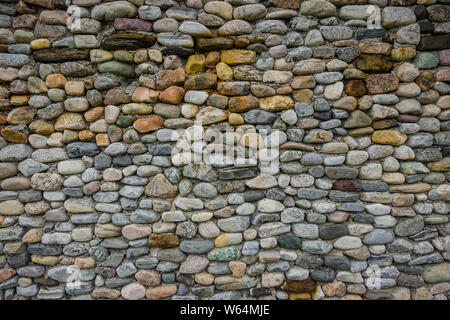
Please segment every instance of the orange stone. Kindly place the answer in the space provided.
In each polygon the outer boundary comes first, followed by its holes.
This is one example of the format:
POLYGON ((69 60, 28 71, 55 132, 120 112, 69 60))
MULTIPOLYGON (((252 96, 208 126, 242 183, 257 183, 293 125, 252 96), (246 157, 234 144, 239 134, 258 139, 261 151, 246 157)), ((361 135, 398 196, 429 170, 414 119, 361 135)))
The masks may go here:
POLYGON ((87 130, 83 130, 78 133, 79 140, 88 142, 89 141, 93 141, 94 137, 95 139, 95 135, 92 131, 85 129, 87 130))
POLYGON ((7 140, 9 142, 13 143, 26 144, 28 141, 27 136, 26 134, 21 132, 17 132, 8 127, 6 127, 1 130, 1 136, 7 140))
POLYGON ((46 78, 45 83, 48 88, 64 88, 67 81, 66 77, 64 75, 60 74, 49 74, 46 78))
POLYGON ((85 119, 89 122, 92 122, 102 117, 104 113, 104 108, 102 107, 96 107, 92 109, 91 109, 84 114, 85 119))
POLYGON ((133 126, 138 132, 143 133, 144 133, 156 130, 163 128, 164 119, 160 116, 158 115, 154 115, 148 118, 140 118, 136 120, 133 124, 133 126))
POLYGON ((365 80, 366 87, 369 94, 378 94, 392 92, 398 89, 399 85, 399 78, 394 75, 390 73, 385 73, 383 74, 372 74, 367 76, 365 80))
POLYGON ((407 139, 407 135, 406 135, 395 130, 378 130, 380 131, 375 131, 372 135, 372 141, 375 143, 381 144, 385 144, 397 146, 402 145, 407 139))
POLYGON ((10 97, 10 101, 11 105, 16 106, 22 106, 27 105, 30 97, 26 95, 14 95, 10 97))
POLYGON ((310 278, 308 278, 304 280, 286 280, 282 287, 282 290, 291 292, 300 293, 312 293, 316 289, 316 285, 315 281, 310 278))
POLYGON ((212 51, 207 54, 205 61, 205 66, 208 68, 215 68, 218 63, 219 63, 220 59, 220 52, 216 51, 212 51))
POLYGON ((133 102, 142 103, 153 103, 158 101, 159 94, 157 91, 144 87, 139 87, 137 88, 136 88, 132 96, 132 100, 133 102))
POLYGON ((173 104, 178 104, 182 102, 184 98, 185 92, 184 88, 176 86, 172 86, 162 91, 159 96, 159 100, 162 102, 173 104))
POLYGON ((111 144, 110 143, 110 142, 108 134, 104 133, 100 133, 95 136, 96 141, 96 144, 101 147, 105 147, 111 144))
POLYGON ((419 76, 415 81, 422 91, 430 90, 434 85, 434 77, 432 72, 430 71, 426 71, 419 75, 419 76))
POLYGON ((147 299, 154 300, 165 298, 169 297, 173 295, 177 292, 177 285, 175 284, 171 284, 167 285, 164 285, 153 288, 150 288, 146 290, 146 295, 147 299))

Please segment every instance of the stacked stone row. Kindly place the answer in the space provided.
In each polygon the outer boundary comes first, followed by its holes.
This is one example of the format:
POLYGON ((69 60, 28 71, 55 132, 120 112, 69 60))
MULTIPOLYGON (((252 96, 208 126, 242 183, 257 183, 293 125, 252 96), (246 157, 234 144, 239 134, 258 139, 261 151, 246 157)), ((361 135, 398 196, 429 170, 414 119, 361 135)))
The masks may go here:
POLYGON ((237 0, 215 1, 136 0, 103 2, 99 0, 6 0, 0 6, 0 299, 447 299, 450 291, 449 181, 450 157, 450 7, 447 0, 306 0, 237 0))

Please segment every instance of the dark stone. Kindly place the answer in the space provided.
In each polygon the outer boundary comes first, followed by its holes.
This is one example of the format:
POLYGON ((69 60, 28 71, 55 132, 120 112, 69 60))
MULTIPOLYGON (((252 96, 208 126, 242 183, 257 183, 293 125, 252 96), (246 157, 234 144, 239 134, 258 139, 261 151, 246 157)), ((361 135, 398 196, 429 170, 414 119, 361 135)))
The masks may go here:
POLYGON ((278 243, 280 247, 294 250, 302 248, 301 247, 301 243, 302 243, 301 239, 298 238, 292 235, 287 234, 283 234, 282 236, 281 234, 278 240, 278 243))
POLYGON ((93 156, 97 155, 100 151, 97 145, 98 144, 86 142, 74 142, 67 145, 67 153, 70 158, 78 158, 84 156, 93 156))
POLYGON ((334 190, 347 191, 360 191, 362 187, 362 185, 360 181, 356 180, 338 180, 333 184, 333 188, 334 190))
POLYGON ((201 51, 206 51, 221 50, 228 49, 232 48, 234 43, 234 39, 230 38, 222 37, 215 37, 211 38, 199 38, 196 40, 196 44, 197 48, 201 51))
POLYGON ((362 183, 362 191, 367 192, 381 192, 388 191, 389 186, 388 185, 387 183, 379 181, 375 182, 365 181, 363 182, 362 183))
POLYGON ((256 177, 258 174, 258 170, 255 168, 233 168, 229 169, 226 169, 218 170, 218 178, 221 180, 225 180, 244 179, 248 179, 256 177))
POLYGON ((425 284, 423 280, 420 276, 416 275, 412 275, 404 273, 401 273, 397 279, 397 285, 399 286, 416 288, 424 286, 425 284))
POLYGON ((131 50, 136 50, 142 48, 148 48, 152 46, 157 42, 154 36, 150 35, 133 32, 118 32, 107 37, 102 41, 102 45, 103 49, 108 50, 120 50, 124 49, 131 50))
POLYGON ((310 276, 313 280, 321 282, 332 282, 335 278, 335 272, 332 268, 326 267, 321 267, 314 270, 310 271, 310 276))
POLYGON ((369 224, 373 223, 375 218, 373 215, 365 213, 359 213, 358 215, 357 213, 353 219, 354 222, 363 223, 369 223, 369 224))
POLYGON ((417 20, 418 21, 424 19, 426 19, 427 15, 426 5, 418 5, 414 8, 414 12, 416 16, 417 20))
POLYGON ((187 56, 191 55, 195 53, 195 50, 191 48, 187 48, 179 46, 176 46, 172 47, 165 47, 161 49, 162 54, 165 56, 174 55, 183 56, 187 56))
POLYGON ((434 29, 434 24, 431 22, 425 21, 421 21, 423 22, 419 22, 420 29, 420 33, 433 33, 434 29))
POLYGON ((319 227, 319 237, 323 240, 330 240, 338 238, 343 236, 348 235, 348 228, 346 224, 334 224, 332 225, 323 225, 319 227))
POLYGON ((348 257, 340 255, 326 255, 324 259, 324 265, 331 268, 339 270, 349 270, 350 268, 350 260, 348 257))
POLYGON ((366 39, 371 38, 378 38, 382 36, 386 33, 386 30, 381 28, 382 29, 369 29, 365 28, 367 29, 358 29, 355 34, 355 39, 358 40, 366 39))
POLYGON ((383 291, 368 291, 367 293, 366 291, 365 297, 370 300, 384 300, 391 299, 392 297, 392 293, 383 291))
POLYGON ((442 50, 446 49, 450 47, 450 35, 437 35, 435 36, 425 36, 421 37, 421 40, 419 45, 416 50, 442 50))
POLYGON ((89 51, 87 50, 71 48, 51 48, 49 49, 45 49, 34 51, 33 55, 36 61, 41 62, 55 63, 62 62, 80 60, 89 60, 89 51))
POLYGON ((33 244, 28 246, 27 250, 30 254, 35 255, 53 256, 57 256, 61 255, 63 251, 61 246, 54 246, 42 244, 33 244))
POLYGON ((138 31, 151 32, 152 30, 152 24, 151 22, 140 19, 120 18, 116 18, 114 21, 114 27, 116 30, 120 30, 127 31, 127 30, 138 31))

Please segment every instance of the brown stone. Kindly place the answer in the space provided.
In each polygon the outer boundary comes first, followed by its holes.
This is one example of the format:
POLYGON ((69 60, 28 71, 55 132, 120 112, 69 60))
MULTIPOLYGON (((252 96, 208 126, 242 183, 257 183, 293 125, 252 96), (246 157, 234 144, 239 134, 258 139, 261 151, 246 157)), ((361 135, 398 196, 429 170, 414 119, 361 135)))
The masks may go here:
POLYGON ((201 73, 193 75, 192 75, 186 80, 184 84, 184 88, 187 90, 196 90, 213 89, 216 87, 217 83, 217 75, 213 73, 209 72, 205 72, 207 73, 201 73))
POLYGON ((316 288, 316 284, 315 281, 310 278, 308 278, 304 280, 286 280, 281 289, 285 291, 293 292, 298 293, 310 293, 314 292, 316 288))
POLYGON ((360 181, 356 180, 338 180, 333 184, 333 188, 334 190, 347 191, 360 191, 362 187, 362 185, 360 181))
POLYGON ((391 54, 391 59, 394 61, 406 61, 411 59, 415 57, 416 53, 416 52, 415 48, 411 47, 400 47, 392 49, 391 54))
POLYGON ((78 135, 79 140, 86 142, 91 142, 93 141, 95 137, 95 133, 94 133, 91 131, 86 129, 79 132, 78 135))
POLYGON ((315 87, 316 83, 314 76, 310 75, 305 75, 307 76, 298 76, 294 77, 291 83, 291 85, 292 89, 311 89, 315 87))
POLYGON ((267 111, 274 112, 290 109, 293 107, 294 103, 292 99, 288 96, 274 95, 276 96, 268 97, 260 99, 260 109, 267 111))
POLYGON ((25 14, 14 17, 13 21, 12 26, 15 29, 34 29, 36 22, 37 24, 38 19, 35 15, 29 14, 25 14))
POLYGON ((395 75, 388 73, 384 74, 374 74, 368 75, 365 81, 366 86, 367 90, 370 94, 378 94, 392 92, 397 90, 399 85, 399 79, 395 75))
POLYGON ((446 157, 439 161, 435 162, 432 163, 431 168, 432 171, 436 171, 445 172, 450 170, 450 157, 446 157))
POLYGON ((104 100, 104 104, 107 105, 114 105, 123 104, 131 102, 131 97, 122 89, 119 88, 109 89, 105 96, 104 100))
POLYGON ((436 81, 449 82, 450 80, 450 68, 444 68, 446 69, 441 69, 435 73, 435 79, 436 81))
POLYGON ((96 107, 87 111, 84 115, 85 119, 89 122, 92 122, 102 117, 104 113, 104 108, 102 107, 96 107))
POLYGON ((347 95, 356 97, 360 97, 366 94, 366 89, 363 81, 361 80, 350 80, 346 82, 345 87, 345 91, 347 95))
POLYGON ((16 273, 15 269, 11 268, 7 268, 0 270, 0 283, 1 283, 13 277, 16 273))
POLYGON ((160 198, 164 199, 168 198, 172 198, 176 196, 178 192, 177 186, 169 182, 169 180, 162 174, 157 174, 150 182, 145 188, 145 192, 146 196, 153 198, 160 198))
POLYGON ((40 242, 42 237, 44 233, 42 229, 38 228, 33 228, 35 229, 30 229, 30 230, 26 232, 22 239, 22 242, 25 243, 36 243, 40 242))
POLYGON ((388 43, 384 42, 360 42, 358 45, 359 49, 362 54, 374 54, 385 55, 389 55, 391 51, 392 45, 388 43))
POLYGON ((156 75, 156 86, 158 90, 163 90, 173 85, 180 85, 184 83, 185 81, 185 73, 184 69, 180 67, 174 70, 163 70, 159 71, 156 75))
POLYGON ((29 125, 30 130, 35 133, 38 134, 44 135, 48 135, 52 134, 55 130, 53 124, 41 119, 34 121, 29 125))
POLYGON ((348 131, 348 135, 353 136, 351 137, 355 137, 362 136, 372 134, 374 131, 375 130, 371 127, 364 127, 366 128, 361 128, 350 130, 348 131))
POLYGON ((18 78, 19 77, 18 72, 18 70, 14 68, 9 67, 7 68, 0 68, 0 82, 10 82, 18 78))
POLYGON ((67 81, 66 77, 64 75, 57 73, 59 74, 49 74, 46 78, 45 83, 48 88, 64 88, 67 81))
POLYGON ((298 9, 299 7, 300 0, 270 0, 268 1, 280 8, 289 9, 298 9))
POLYGON ((151 300, 155 300, 169 297, 173 295, 177 292, 177 285, 175 284, 169 284, 167 285, 162 285, 154 288, 150 288, 146 290, 146 298, 151 300))
POLYGON ((146 87, 139 87, 137 88, 136 88, 131 98, 133 102, 144 103, 153 103, 158 101, 159 94, 157 91, 150 89, 146 87))
POLYGON ((221 53, 221 61, 229 65, 246 64, 251 64, 256 62, 256 53, 255 51, 245 50, 233 49, 231 50, 222 50, 221 53))
POLYGON ((39 22, 35 26, 34 30, 34 34, 36 38, 61 38, 65 36, 66 36, 68 30, 65 26, 49 25, 43 24, 39 22))
POLYGON ((55 7, 56 1, 54 0, 23 0, 23 2, 34 5, 50 9, 54 9, 55 7))
POLYGON ((230 97, 228 107, 230 112, 237 112, 237 113, 249 111, 249 110, 258 108, 259 106, 259 99, 255 97, 251 96, 239 96, 235 97, 230 97))
POLYGON ((121 293, 120 292, 119 290, 107 288, 105 287, 96 287, 92 292, 91 294, 93 298, 100 299, 115 299, 119 298, 121 293))
POLYGON ((28 124, 32 122, 35 115, 36 115, 37 111, 35 108, 31 107, 20 107, 14 109, 10 111, 7 117, 7 122, 10 124, 16 125, 23 124, 28 124))
POLYGON ((370 55, 362 54, 355 62, 357 68, 363 71, 372 72, 386 72, 392 69, 392 63, 384 57, 381 55, 370 55))
POLYGON ((25 133, 21 132, 17 132, 7 126, 0 131, 2 137, 6 139, 7 141, 12 143, 27 144, 28 140, 27 136, 25 133))
POLYGON ((156 234, 154 233, 149 236, 149 240, 148 245, 151 247, 172 248, 178 246, 180 242, 178 236, 174 234, 156 234))
POLYGON ((216 66, 220 61, 220 52, 218 51, 212 51, 207 54, 205 61, 205 66, 208 68, 215 68, 216 66))
POLYGON ((403 144, 407 139, 407 135, 406 135, 395 130, 378 130, 380 131, 375 131, 372 135, 372 140, 374 143, 383 144, 393 145, 398 146, 403 144))
POLYGON ((65 113, 59 117, 58 118, 55 124, 55 130, 60 131, 64 131, 65 129, 74 130, 82 130, 86 128, 86 124, 81 114, 75 113, 65 113))
POLYGON ((374 122, 372 126, 375 130, 379 130, 391 128, 397 126, 398 123, 395 120, 391 119, 384 119, 386 120, 381 120, 374 122))
POLYGON ((178 104, 182 102, 184 98, 185 92, 185 90, 181 87, 176 86, 172 86, 162 91, 159 96, 159 100, 162 102, 173 104, 178 104))
POLYGON ((141 133, 144 133, 152 131, 157 130, 164 127, 164 120, 161 116, 157 115, 152 115, 151 117, 147 118, 140 118, 136 120, 133 124, 134 128, 141 133))
POLYGON ((24 190, 29 189, 31 185, 30 179, 23 177, 11 177, 11 178, 4 179, 0 185, 0 187, 4 190, 9 190, 13 191, 24 190))

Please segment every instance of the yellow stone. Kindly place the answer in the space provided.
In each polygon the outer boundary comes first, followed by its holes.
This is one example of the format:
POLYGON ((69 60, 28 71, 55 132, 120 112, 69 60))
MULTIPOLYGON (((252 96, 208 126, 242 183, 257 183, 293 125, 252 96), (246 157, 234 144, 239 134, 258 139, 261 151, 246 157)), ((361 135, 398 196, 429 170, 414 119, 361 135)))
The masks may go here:
POLYGON ((221 234, 216 238, 214 243, 215 245, 215 247, 222 247, 229 246, 230 244, 230 236, 227 234, 221 234))
POLYGON ((384 144, 398 146, 403 144, 407 139, 407 135, 404 134, 394 130, 381 130, 379 131, 375 131, 372 135, 372 141, 375 143, 380 144, 384 144))
POLYGON ((303 89, 299 90, 295 90, 293 93, 293 97, 296 102, 308 102, 312 98, 313 94, 312 90, 308 89, 303 89))
POLYGON ((46 49, 51 48, 51 44, 49 40, 44 38, 42 39, 37 39, 30 42, 31 49, 35 50, 46 49))
POLYGON ((27 105, 30 97, 25 95, 21 96, 22 95, 14 95, 10 97, 10 101, 11 105, 18 106, 20 106, 27 105))
POLYGON ((233 70, 227 64, 223 62, 219 62, 216 66, 217 75, 220 80, 225 81, 232 80, 233 78, 233 70))
POLYGON ((49 266, 54 266, 58 264, 59 262, 59 261, 58 257, 54 256, 46 256, 36 255, 32 255, 31 258, 32 262, 35 262, 33 263, 49 266))
POLYGON ((108 135, 109 134, 103 133, 96 135, 96 144, 100 147, 105 147, 109 145, 110 143, 110 141, 108 135))
POLYGON ((244 118, 238 113, 231 113, 229 116, 229 123, 232 125, 241 125, 245 123, 244 118))
POLYGON ((90 59, 92 63, 99 63, 109 61, 113 59, 113 54, 110 52, 105 50, 97 49, 92 49, 94 50, 90 50, 90 59))
POLYGON ((196 54, 189 56, 186 63, 185 70, 187 74, 193 74, 203 72, 205 67, 205 62, 206 58, 205 55, 201 54, 196 54))
POLYGON ((196 283, 203 285, 211 285, 214 281, 214 277, 213 275, 206 272, 202 272, 202 273, 195 274, 194 279, 196 283))
POLYGON ((274 96, 268 97, 260 99, 260 109, 267 111, 274 112, 290 109, 294 106, 294 101, 288 96, 284 96, 276 95, 274 96))
POLYGON ((288 294, 289 300, 310 300, 312 299, 310 294, 308 293, 299 293, 291 292, 288 294))
POLYGON ((416 53, 416 51, 414 47, 399 47, 391 50, 391 59, 394 61, 406 61, 411 59, 415 57, 416 53))
POLYGON ((248 50, 245 50, 234 49, 230 50, 222 50, 221 53, 221 61, 225 63, 230 65, 243 64, 251 64, 256 62, 256 52, 248 50))

